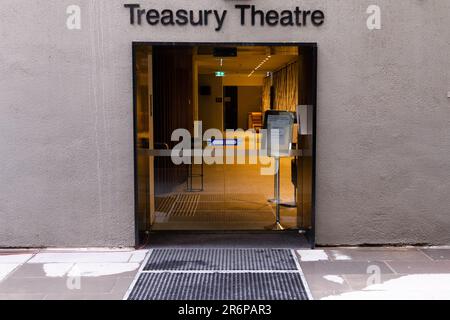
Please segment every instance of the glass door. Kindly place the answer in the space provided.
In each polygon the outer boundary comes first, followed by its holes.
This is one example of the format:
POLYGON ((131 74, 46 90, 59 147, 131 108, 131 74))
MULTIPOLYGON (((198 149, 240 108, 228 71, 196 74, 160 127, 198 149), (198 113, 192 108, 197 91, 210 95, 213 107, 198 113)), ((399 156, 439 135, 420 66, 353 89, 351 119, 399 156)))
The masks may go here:
POLYGON ((315 116, 316 48, 312 46, 289 47, 279 46, 237 46, 237 56, 229 58, 217 58, 214 47, 201 47, 193 45, 157 45, 135 44, 134 49, 136 168, 136 222, 141 236, 149 231, 168 230, 201 230, 205 231, 244 230, 272 230, 276 217, 276 169, 279 168, 280 222, 284 229, 300 229, 313 232, 314 227, 315 116), (293 113, 298 123, 293 128, 292 152, 281 158, 277 168, 274 159, 265 154, 261 144, 264 112, 271 109, 293 113), (252 70, 256 60, 267 69, 259 72, 252 70), (241 79, 236 72, 248 67, 241 79), (220 72, 212 72, 217 68, 229 68, 220 72), (251 77, 262 77, 257 82, 251 77), (255 111, 252 105, 256 96, 255 111))

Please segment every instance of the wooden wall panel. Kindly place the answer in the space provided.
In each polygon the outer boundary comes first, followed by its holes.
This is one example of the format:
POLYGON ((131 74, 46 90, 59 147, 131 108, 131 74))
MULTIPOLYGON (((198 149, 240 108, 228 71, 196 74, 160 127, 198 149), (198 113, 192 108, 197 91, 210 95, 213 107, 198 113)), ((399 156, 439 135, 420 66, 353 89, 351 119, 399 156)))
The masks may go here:
MULTIPOLYGON (((153 51, 154 114, 154 127, 155 143, 159 143, 154 148, 161 148, 163 144, 167 144, 171 150, 176 143, 171 141, 171 137, 172 133, 175 129, 182 128, 188 129, 192 134, 193 130, 193 92, 192 88, 193 82, 193 78, 192 47, 154 46, 153 51)), ((175 166, 169 157, 161 157, 155 159, 155 192, 158 193, 170 192, 175 186, 185 181, 187 172, 186 165, 175 166)))

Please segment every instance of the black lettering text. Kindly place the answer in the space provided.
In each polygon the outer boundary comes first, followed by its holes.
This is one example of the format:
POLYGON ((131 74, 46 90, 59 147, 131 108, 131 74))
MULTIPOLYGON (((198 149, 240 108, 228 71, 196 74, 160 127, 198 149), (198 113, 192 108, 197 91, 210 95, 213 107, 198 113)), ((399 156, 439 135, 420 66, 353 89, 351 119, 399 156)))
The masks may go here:
POLYGON ((298 8, 300 7, 296 7, 294 12, 295 16, 295 22, 297 26, 301 26, 302 24, 300 20, 301 19, 301 15, 302 11, 298 8))
POLYGON ((284 10, 286 11, 282 11, 281 14, 280 24, 283 26, 292 26, 294 25, 293 16, 292 12, 288 10, 284 10))
POLYGON ((199 11, 198 14, 198 19, 199 20, 195 21, 195 14, 191 9, 189 13, 190 15, 190 24, 193 26, 203 25, 203 16, 202 11, 199 11))
POLYGON ((161 13, 161 24, 164 25, 174 25, 174 20, 173 11, 171 10, 163 10, 161 13))
POLYGON ((303 11, 303 26, 306 26, 307 25, 307 21, 308 15, 312 14, 311 13, 311 11, 303 11))
POLYGON ((148 11, 147 10, 146 19, 148 24, 151 25, 156 25, 159 23, 159 19, 160 15, 158 11, 153 9, 152 9, 148 11))
POLYGON ((235 8, 240 10, 240 15, 241 17, 240 22, 241 20, 241 25, 243 26, 245 25, 246 17, 246 10, 250 8, 252 6, 248 5, 236 5, 235 8))
POLYGON ((139 9, 138 11, 137 9, 138 17, 138 24, 141 25, 142 21, 142 16, 145 15, 146 11, 145 9, 139 9))
POLYGON ((188 13, 186 10, 180 9, 181 10, 177 10, 176 15, 177 19, 176 20, 177 25, 183 26, 187 24, 188 24, 188 13))
POLYGON ((219 14, 215 9, 214 14, 216 18, 217 23, 217 27, 216 27, 215 31, 219 31, 221 30, 225 20, 226 14, 227 16, 227 10, 225 10, 223 11, 221 16, 219 16, 219 14))
POLYGON ((277 11, 273 10, 269 10, 266 14, 266 21, 269 26, 275 26, 278 24, 279 20, 279 15, 277 11))
POLYGON ((252 26, 255 26, 256 22, 256 19, 258 15, 260 19, 260 25, 263 26, 264 24, 264 12, 261 10, 257 10, 255 6, 253 4, 251 7, 251 14, 252 26))
POLYGON ((130 9, 130 24, 133 25, 134 25, 135 17, 135 9, 141 8, 139 4, 125 4, 124 7, 130 9))
POLYGON ((204 10, 204 23, 206 27, 208 24, 208 19, 209 15, 210 15, 214 12, 211 10, 204 10))
POLYGON ((321 26, 324 22, 325 16, 323 12, 319 10, 317 10, 313 12, 311 18, 312 24, 315 26, 321 26))

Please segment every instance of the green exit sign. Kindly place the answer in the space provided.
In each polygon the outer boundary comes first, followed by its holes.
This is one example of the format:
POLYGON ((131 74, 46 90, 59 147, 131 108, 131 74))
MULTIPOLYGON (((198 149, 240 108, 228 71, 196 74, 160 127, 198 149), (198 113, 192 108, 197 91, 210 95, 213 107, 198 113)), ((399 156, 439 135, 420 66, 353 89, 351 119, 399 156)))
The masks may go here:
POLYGON ((225 72, 221 71, 216 71, 215 74, 216 77, 224 77, 225 76, 225 72))

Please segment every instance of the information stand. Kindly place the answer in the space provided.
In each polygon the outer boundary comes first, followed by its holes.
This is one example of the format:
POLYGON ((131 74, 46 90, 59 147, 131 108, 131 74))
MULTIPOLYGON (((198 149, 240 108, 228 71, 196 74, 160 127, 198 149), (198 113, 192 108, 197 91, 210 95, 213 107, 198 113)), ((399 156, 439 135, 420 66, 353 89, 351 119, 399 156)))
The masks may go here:
POLYGON ((285 228, 281 225, 280 216, 280 157, 289 157, 292 146, 292 134, 294 121, 294 117, 293 113, 286 111, 269 110, 265 112, 264 127, 263 148, 267 148, 267 155, 274 158, 275 162, 274 189, 274 195, 275 199, 273 201, 276 207, 276 223, 266 228, 272 230, 284 230, 285 228))

